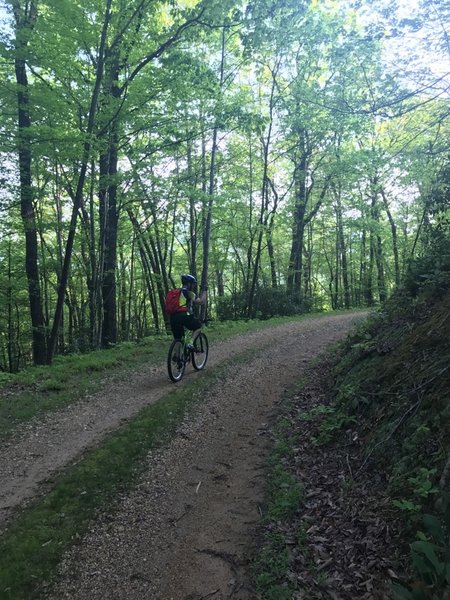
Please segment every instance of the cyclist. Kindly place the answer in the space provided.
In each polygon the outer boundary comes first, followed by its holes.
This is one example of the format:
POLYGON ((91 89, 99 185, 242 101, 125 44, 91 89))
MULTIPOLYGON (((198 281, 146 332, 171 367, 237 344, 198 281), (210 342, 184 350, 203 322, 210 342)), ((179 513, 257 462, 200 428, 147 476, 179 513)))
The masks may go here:
POLYGON ((174 313, 170 315, 170 324, 173 335, 175 339, 181 339, 186 328, 194 332, 192 341, 193 343, 201 331, 202 323, 193 315, 193 305, 203 305, 206 301, 206 289, 203 289, 200 297, 197 297, 194 291, 197 282, 195 276, 188 274, 183 274, 181 278, 182 285, 179 297, 179 309, 174 313))

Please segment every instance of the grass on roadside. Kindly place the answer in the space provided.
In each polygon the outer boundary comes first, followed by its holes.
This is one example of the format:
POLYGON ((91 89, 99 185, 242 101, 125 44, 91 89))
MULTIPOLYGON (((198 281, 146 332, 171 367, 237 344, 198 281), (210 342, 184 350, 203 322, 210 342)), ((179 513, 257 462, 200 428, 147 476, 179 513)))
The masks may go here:
POLYGON ((284 535, 274 532, 272 533, 267 533, 259 553, 258 561, 255 565, 256 573, 255 581, 259 596, 265 600, 291 600, 293 591, 289 586, 284 584, 289 567, 289 557, 284 535))
MULTIPOLYGON (((301 485, 297 483, 295 479, 289 471, 284 467, 284 459, 290 455, 292 451, 292 441, 285 437, 279 437, 275 443, 271 456, 269 464, 268 497, 267 518, 272 521, 282 521, 291 519, 295 514, 302 500, 303 489, 301 485)), ((283 421, 278 430, 280 436, 281 427, 285 426, 283 421)))
MULTIPOLYGON (((275 432, 275 440, 269 461, 267 504, 267 509, 264 521, 265 530, 261 542, 261 546, 253 566, 254 580, 259 597, 265 600, 291 600, 293 591, 287 580, 287 576, 290 562, 288 548, 285 537, 280 530, 284 522, 288 522, 294 517, 302 502, 303 494, 303 488, 288 470, 285 465, 292 452, 292 441, 289 437, 289 422, 281 417, 277 424, 275 432)), ((286 396, 291 396, 289 391, 286 396)))
POLYGON ((36 366, 9 377, 7 382, 0 385, 0 440, 10 435, 19 424, 28 422, 35 417, 39 417, 68 405, 101 389, 105 384, 105 379, 124 377, 129 372, 148 361, 157 362, 162 361, 166 351, 166 337, 157 339, 147 339, 135 344, 128 343, 120 344, 110 349, 94 351, 86 354, 77 354, 57 357, 51 366, 36 366))

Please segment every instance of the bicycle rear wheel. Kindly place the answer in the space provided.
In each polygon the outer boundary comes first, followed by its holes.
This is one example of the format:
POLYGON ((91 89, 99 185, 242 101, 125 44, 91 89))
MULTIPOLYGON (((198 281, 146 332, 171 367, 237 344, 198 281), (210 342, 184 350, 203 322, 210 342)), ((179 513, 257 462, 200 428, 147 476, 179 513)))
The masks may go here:
POLYGON ((184 374, 186 364, 183 353, 183 343, 179 340, 174 340, 171 344, 168 355, 167 364, 168 372, 170 379, 174 382, 180 381, 184 374))
POLYGON ((194 350, 192 353, 192 360, 193 366, 195 370, 199 370, 203 369, 206 364, 208 357, 209 346, 207 337, 204 333, 200 333, 197 337, 194 342, 194 350))

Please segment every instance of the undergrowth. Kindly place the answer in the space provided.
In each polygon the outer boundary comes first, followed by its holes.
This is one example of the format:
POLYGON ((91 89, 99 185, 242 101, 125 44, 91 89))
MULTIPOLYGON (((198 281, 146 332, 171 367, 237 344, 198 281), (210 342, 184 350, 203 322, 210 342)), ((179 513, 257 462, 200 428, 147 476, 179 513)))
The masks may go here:
POLYGON ((448 506, 450 475, 448 462, 450 457, 450 270, 440 269, 436 274, 424 273, 419 270, 410 276, 410 281, 387 302, 382 311, 371 316, 343 346, 336 369, 336 410, 355 420, 357 429, 367 448, 360 470, 371 470, 385 480, 392 503, 404 517, 405 539, 410 539, 411 561, 414 584, 396 583, 394 595, 400 600, 436 600, 448 597, 450 582, 450 557, 449 546, 450 512, 448 506))

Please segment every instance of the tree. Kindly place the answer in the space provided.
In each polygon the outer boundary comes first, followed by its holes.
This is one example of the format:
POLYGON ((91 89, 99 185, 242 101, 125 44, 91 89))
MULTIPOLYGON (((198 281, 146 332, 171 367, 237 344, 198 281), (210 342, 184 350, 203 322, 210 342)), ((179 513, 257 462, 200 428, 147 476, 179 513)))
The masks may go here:
MULTIPOLYGON (((28 363, 32 352, 41 363, 46 350, 46 331, 52 325, 47 351, 49 362, 57 352, 104 346, 162 329, 164 293, 187 270, 199 274, 204 286, 208 283, 211 313, 244 317, 383 302, 401 281, 412 255, 426 250, 421 233, 436 217, 429 203, 429 190, 448 157, 448 103, 445 99, 446 78, 425 70, 422 88, 413 63, 399 60, 397 70, 385 63, 394 40, 410 27, 429 27, 421 14, 416 23, 398 23, 359 21, 359 13, 339 4, 264 0, 239 7, 235 1, 90 0, 88 11, 84 0, 8 0, 10 27, 5 27, 0 40, 0 70, 4 84, 0 90, 0 159, 3 169, 0 197, 0 327, 9 334, 0 339, 0 368, 15 369, 28 363)), ((439 52, 445 49, 445 36, 438 34, 439 52)), ((432 19, 433 32, 439 31, 440 19, 432 19)))
POLYGON ((19 162, 21 209, 22 220, 25 233, 25 269, 27 273, 29 301, 32 329, 33 349, 33 357, 35 364, 44 364, 46 359, 46 342, 45 325, 43 315, 38 262, 38 245, 36 227, 36 218, 33 193, 32 174, 32 156, 31 121, 27 69, 28 45, 37 17, 37 1, 23 2, 19 0, 13 0, 12 5, 15 23, 15 37, 14 62, 17 87, 17 104, 18 112, 17 147, 19 162))

